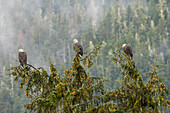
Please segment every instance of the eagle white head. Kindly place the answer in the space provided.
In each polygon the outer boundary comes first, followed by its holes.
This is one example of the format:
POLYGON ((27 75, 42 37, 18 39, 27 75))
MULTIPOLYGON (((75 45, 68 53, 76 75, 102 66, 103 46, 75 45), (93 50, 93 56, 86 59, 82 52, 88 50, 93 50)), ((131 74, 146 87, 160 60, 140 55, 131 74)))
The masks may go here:
POLYGON ((126 46, 126 44, 124 44, 123 43, 122 48, 126 46))
POLYGON ((79 40, 75 39, 74 38, 73 43, 78 43, 78 41, 79 40))
POLYGON ((23 49, 19 49, 19 52, 24 52, 24 50, 23 49))

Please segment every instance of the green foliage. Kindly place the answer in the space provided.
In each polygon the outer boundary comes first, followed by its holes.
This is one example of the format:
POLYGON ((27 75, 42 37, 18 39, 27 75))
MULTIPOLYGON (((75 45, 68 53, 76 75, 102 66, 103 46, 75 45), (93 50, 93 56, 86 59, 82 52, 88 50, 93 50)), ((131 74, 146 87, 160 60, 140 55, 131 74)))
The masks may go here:
POLYGON ((97 56, 98 51, 101 45, 97 45, 95 49, 82 59, 80 59, 80 57, 77 53, 72 63, 72 68, 68 69, 64 71, 64 74, 61 78, 58 73, 57 75, 57 70, 51 62, 50 67, 50 74, 42 68, 39 68, 35 70, 32 70, 28 65, 26 68, 22 68, 19 66, 15 67, 11 67, 12 72, 10 73, 15 77, 15 81, 20 80, 21 82, 19 88, 23 88, 25 84, 25 94, 27 98, 31 98, 31 103, 24 106, 28 109, 25 109, 31 111, 33 110, 37 112, 49 112, 51 111, 56 112, 60 111, 65 112, 73 112, 84 111, 92 106, 97 106, 97 104, 100 100, 99 96, 101 91, 104 90, 103 82, 98 78, 88 76, 87 73, 82 66, 80 62, 81 61, 87 62, 84 60, 88 58, 88 62, 84 65, 85 67, 87 63, 87 67, 90 68, 92 65, 92 61, 93 57, 97 56), (94 81, 98 81, 97 83, 94 81))
POLYGON ((156 61, 155 64, 153 66, 153 70, 149 73, 147 73, 148 77, 149 77, 148 84, 144 84, 144 83, 140 74, 138 70, 135 65, 134 61, 125 55, 123 51, 119 48, 119 44, 118 47, 118 49, 114 51, 113 51, 116 55, 118 57, 113 57, 115 64, 119 64, 121 67, 122 72, 121 73, 121 77, 122 75, 124 79, 121 82, 121 87, 115 90, 116 91, 111 91, 106 94, 106 97, 114 98, 112 99, 117 101, 118 108, 116 109, 119 110, 127 111, 140 112, 146 112, 147 108, 148 109, 154 112, 158 112, 158 107, 160 106, 165 108, 169 105, 167 100, 165 100, 166 96, 165 98, 166 95, 168 99, 168 90, 158 76, 156 67, 157 67, 156 61))
POLYGON ((105 79, 100 78, 96 77, 91 77, 86 73, 85 67, 91 68, 93 63, 92 62, 93 57, 96 57, 101 45, 96 46, 95 49, 82 59, 80 57, 78 53, 76 54, 72 63, 72 67, 65 70, 63 76, 59 76, 56 69, 52 63, 50 65, 50 75, 42 67, 36 70, 32 70, 28 65, 26 68, 16 67, 11 67, 12 72, 10 73, 15 77, 15 81, 20 80, 21 82, 20 86, 25 92, 27 98, 31 98, 31 102, 25 106, 26 110, 38 112, 81 112, 88 113, 119 112, 160 112, 159 107, 169 108, 169 100, 166 100, 166 95, 168 99, 169 92, 167 88, 158 76, 157 71, 157 67, 156 60, 151 72, 147 73, 149 80, 145 85, 140 74, 138 70, 135 65, 135 62, 125 54, 118 44, 117 49, 112 51, 114 55, 113 60, 115 64, 121 66, 121 75, 123 79, 119 81, 121 84, 121 86, 115 90, 108 90, 104 89, 104 83, 105 79), (80 61, 83 61, 84 69, 82 66, 80 61), (24 89, 24 84, 27 89, 24 89))
MULTIPOLYGON (((79 69, 73 69, 76 71, 78 70, 88 76, 103 77, 105 81, 105 89, 109 90, 114 90, 120 87, 121 83, 119 81, 123 79, 120 64, 112 61, 110 57, 113 57, 112 48, 116 49, 117 45, 113 47, 113 43, 116 42, 116 38, 122 42, 120 44, 126 43, 131 46, 134 53, 134 59, 135 65, 145 84, 149 81, 148 76, 145 74, 152 70, 151 64, 153 64, 154 57, 157 53, 157 63, 160 64, 158 69, 155 69, 168 89, 170 86, 170 59, 169 49, 170 47, 170 40, 169 36, 170 30, 170 2, 167 0, 103 0, 81 0, 68 0, 50 1, 34 0, 24 1, 14 0, 9 5, 8 1, 4 1, 1 5, 1 17, 2 25, 0 26, 2 34, 0 41, 1 48, 0 49, 0 88, 0 106, 1 112, 21 112, 22 104, 20 103, 29 103, 29 99, 36 93, 32 93, 31 88, 38 91, 39 96, 44 82, 48 82, 50 76, 57 75, 56 78, 61 79, 64 75, 62 72, 66 69, 73 70, 72 61, 74 58, 74 50, 72 49, 72 39, 77 38, 83 47, 85 52, 94 47, 88 44, 95 45, 99 42, 103 42, 103 48, 98 53, 98 57, 93 57, 94 54, 86 58, 80 59, 81 65, 77 64, 79 69), (12 58, 17 59, 18 53, 15 51, 20 48, 24 48, 27 53, 29 63, 36 66, 42 66, 44 69, 33 70, 36 72, 31 72, 31 70, 27 69, 28 73, 37 75, 37 78, 29 75, 24 76, 23 70, 18 67, 18 71, 22 70, 22 72, 18 72, 24 77, 16 77, 18 81, 14 83, 14 90, 12 87, 13 79, 8 76, 4 73, 2 74, 4 67, 14 66, 18 64, 18 63, 10 59, 12 58), (49 73, 48 67, 49 59, 53 61, 57 69, 55 74, 49 73), (27 89, 28 101, 22 96, 22 88, 18 89, 18 83, 24 88, 24 92, 27 87, 27 83, 24 83, 25 79, 29 84, 29 88, 27 89), (37 89, 32 80, 34 77, 35 82, 41 84, 37 89), (41 78, 42 73, 48 78, 41 78), (4 35, 6 34, 10 35, 7 37, 4 35), (32 81, 29 82, 29 76, 32 81), (16 94, 13 97, 12 93, 16 94), (2 104, 6 107, 1 106, 2 104), (10 46, 5 46, 10 44, 10 46)), ((57 82, 52 80, 50 84, 55 83, 54 87, 57 87, 57 82)), ((53 86, 45 85, 46 90, 50 89, 53 86)), ((81 76, 84 80, 85 76, 81 76)), ((83 83, 79 83, 80 87, 83 83)), ((75 75, 79 75, 76 72, 75 75)), ((77 79, 81 79, 79 76, 77 79)))

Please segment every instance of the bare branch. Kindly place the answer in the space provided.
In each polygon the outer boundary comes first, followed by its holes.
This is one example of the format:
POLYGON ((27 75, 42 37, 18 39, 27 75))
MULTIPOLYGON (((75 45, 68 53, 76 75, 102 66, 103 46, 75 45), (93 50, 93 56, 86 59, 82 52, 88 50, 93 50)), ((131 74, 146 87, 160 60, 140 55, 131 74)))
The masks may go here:
POLYGON ((30 67, 31 67, 37 71, 39 71, 39 70, 30 64, 26 64, 30 67))
MULTIPOLYGON (((13 61, 18 62, 19 62, 19 61, 13 58, 12 59, 13 61)), ((11 58, 10 57, 10 59, 11 59, 11 58)))
MULTIPOLYGON (((83 58, 87 58, 93 53, 93 49, 88 55, 83 58)), ((83 59, 80 59, 80 61, 83 61, 83 59)))

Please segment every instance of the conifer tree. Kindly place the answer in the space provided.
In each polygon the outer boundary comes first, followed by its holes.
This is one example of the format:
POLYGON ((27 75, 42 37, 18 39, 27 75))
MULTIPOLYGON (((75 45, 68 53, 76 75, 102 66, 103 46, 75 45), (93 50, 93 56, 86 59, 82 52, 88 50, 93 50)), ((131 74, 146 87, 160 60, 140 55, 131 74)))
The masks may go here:
POLYGON ((19 87, 23 88, 25 90, 25 94, 27 98, 31 98, 31 102, 25 106, 26 110, 38 112, 66 112, 70 113, 75 112, 83 112, 87 113, 96 112, 94 113, 111 112, 152 112, 157 113, 161 111, 162 112, 164 108, 169 108, 169 100, 167 100, 169 92, 167 88, 159 77, 157 71, 157 67, 156 60, 151 72, 145 73, 148 77, 147 85, 145 84, 140 73, 137 68, 134 61, 126 55, 120 47, 118 42, 117 49, 112 51, 114 55, 112 58, 115 65, 121 66, 121 77, 122 77, 119 81, 121 85, 119 88, 110 90, 105 89, 104 86, 105 79, 97 77, 90 77, 84 67, 92 68, 92 64, 93 57, 97 56, 99 50, 101 45, 96 46, 95 49, 88 54, 82 59, 81 59, 77 53, 72 63, 72 67, 65 70, 63 76, 60 75, 55 67, 51 62, 50 67, 50 74, 42 68, 38 68, 33 70, 28 65, 26 68, 22 68, 19 66, 15 67, 11 67, 12 75, 15 76, 15 81, 18 80, 21 82, 19 87))

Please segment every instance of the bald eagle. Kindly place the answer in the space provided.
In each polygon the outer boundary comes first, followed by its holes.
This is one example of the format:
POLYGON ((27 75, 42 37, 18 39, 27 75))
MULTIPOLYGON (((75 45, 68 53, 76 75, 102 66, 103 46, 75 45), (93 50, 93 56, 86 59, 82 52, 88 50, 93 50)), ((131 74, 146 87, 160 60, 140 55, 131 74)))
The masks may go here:
POLYGON ((126 44, 123 44, 122 47, 124 51, 127 55, 128 57, 132 58, 133 56, 133 52, 131 48, 131 47, 126 44))
POLYGON ((83 56, 83 49, 81 45, 79 44, 77 39, 74 39, 73 42, 74 43, 73 48, 80 56, 83 56))
POLYGON ((19 54, 18 55, 20 64, 24 69, 27 64, 27 57, 26 53, 23 49, 19 49, 19 54))

